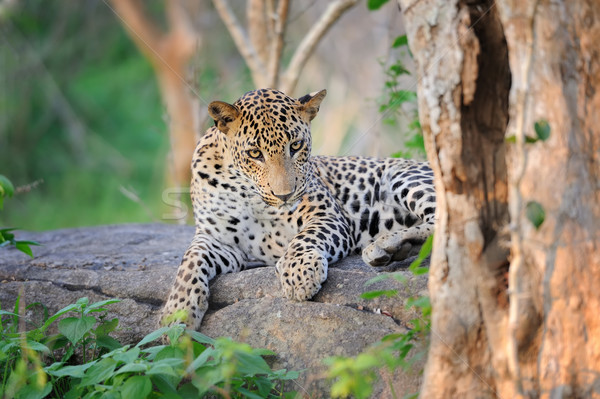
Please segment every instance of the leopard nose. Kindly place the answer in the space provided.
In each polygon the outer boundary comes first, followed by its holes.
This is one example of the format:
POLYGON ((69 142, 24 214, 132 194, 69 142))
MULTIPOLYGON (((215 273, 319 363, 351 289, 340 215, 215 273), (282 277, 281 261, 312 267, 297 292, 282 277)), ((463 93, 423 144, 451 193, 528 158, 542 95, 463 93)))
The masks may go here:
POLYGON ((293 192, 290 192, 286 194, 274 194, 274 193, 272 194, 283 202, 285 202, 293 196, 293 192))

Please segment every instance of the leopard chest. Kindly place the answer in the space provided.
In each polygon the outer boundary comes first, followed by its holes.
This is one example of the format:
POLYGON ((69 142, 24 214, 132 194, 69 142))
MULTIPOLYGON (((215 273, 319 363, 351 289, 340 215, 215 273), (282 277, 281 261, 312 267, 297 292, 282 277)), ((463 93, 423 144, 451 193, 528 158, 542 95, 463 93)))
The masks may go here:
POLYGON ((192 188, 192 197, 194 209, 194 215, 197 228, 223 243, 237 247, 249 258, 259 259, 272 266, 283 255, 289 243, 298 231, 297 216, 293 209, 281 209, 270 206, 263 202, 259 195, 254 192, 250 183, 242 181, 239 176, 235 174, 222 173, 217 177, 211 177, 195 179, 192 188))

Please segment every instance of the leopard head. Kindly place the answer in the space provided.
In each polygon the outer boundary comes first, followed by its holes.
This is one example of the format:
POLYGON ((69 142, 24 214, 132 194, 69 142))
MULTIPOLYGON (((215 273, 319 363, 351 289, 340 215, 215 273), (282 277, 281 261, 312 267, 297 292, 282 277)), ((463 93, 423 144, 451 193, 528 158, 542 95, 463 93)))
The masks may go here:
POLYGON ((326 89, 295 99, 291 98, 279 91, 271 89, 260 89, 246 93, 232 105, 221 101, 212 102, 207 108, 218 130, 226 136, 226 146, 235 168, 250 181, 265 203, 277 207, 295 204, 305 192, 310 174, 308 161, 311 153, 310 121, 316 116, 321 102, 326 94, 326 89))

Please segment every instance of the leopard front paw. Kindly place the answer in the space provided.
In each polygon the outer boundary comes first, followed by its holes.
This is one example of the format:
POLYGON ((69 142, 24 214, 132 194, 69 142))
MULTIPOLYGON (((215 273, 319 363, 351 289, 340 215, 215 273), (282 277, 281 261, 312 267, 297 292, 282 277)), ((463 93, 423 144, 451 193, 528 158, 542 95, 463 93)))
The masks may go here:
POLYGON ((276 268, 285 297, 298 301, 304 301, 310 299, 321 289, 321 284, 327 279, 327 259, 325 258, 315 250, 293 255, 286 253, 277 263, 276 268))

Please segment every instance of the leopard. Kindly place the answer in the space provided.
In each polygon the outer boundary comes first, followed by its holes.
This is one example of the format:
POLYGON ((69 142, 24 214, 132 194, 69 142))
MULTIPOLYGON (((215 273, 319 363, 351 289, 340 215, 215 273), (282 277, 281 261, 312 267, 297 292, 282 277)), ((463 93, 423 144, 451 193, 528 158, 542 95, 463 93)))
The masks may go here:
POLYGON ((362 260, 372 266, 384 266, 407 257, 410 250, 421 245, 433 232, 435 217, 435 194, 433 173, 428 163, 399 158, 377 158, 357 156, 312 156, 311 125, 327 92, 322 90, 295 99, 275 89, 258 89, 245 94, 232 104, 220 101, 210 102, 208 112, 214 123, 201 138, 194 152, 191 167, 192 174, 190 190, 196 231, 189 247, 185 252, 161 315, 161 324, 169 324, 174 314, 185 314, 184 323, 190 328, 198 330, 208 308, 209 282, 218 275, 245 270, 253 261, 274 267, 284 297, 294 301, 307 301, 317 294, 326 280, 329 266, 352 254, 362 254, 362 260))

